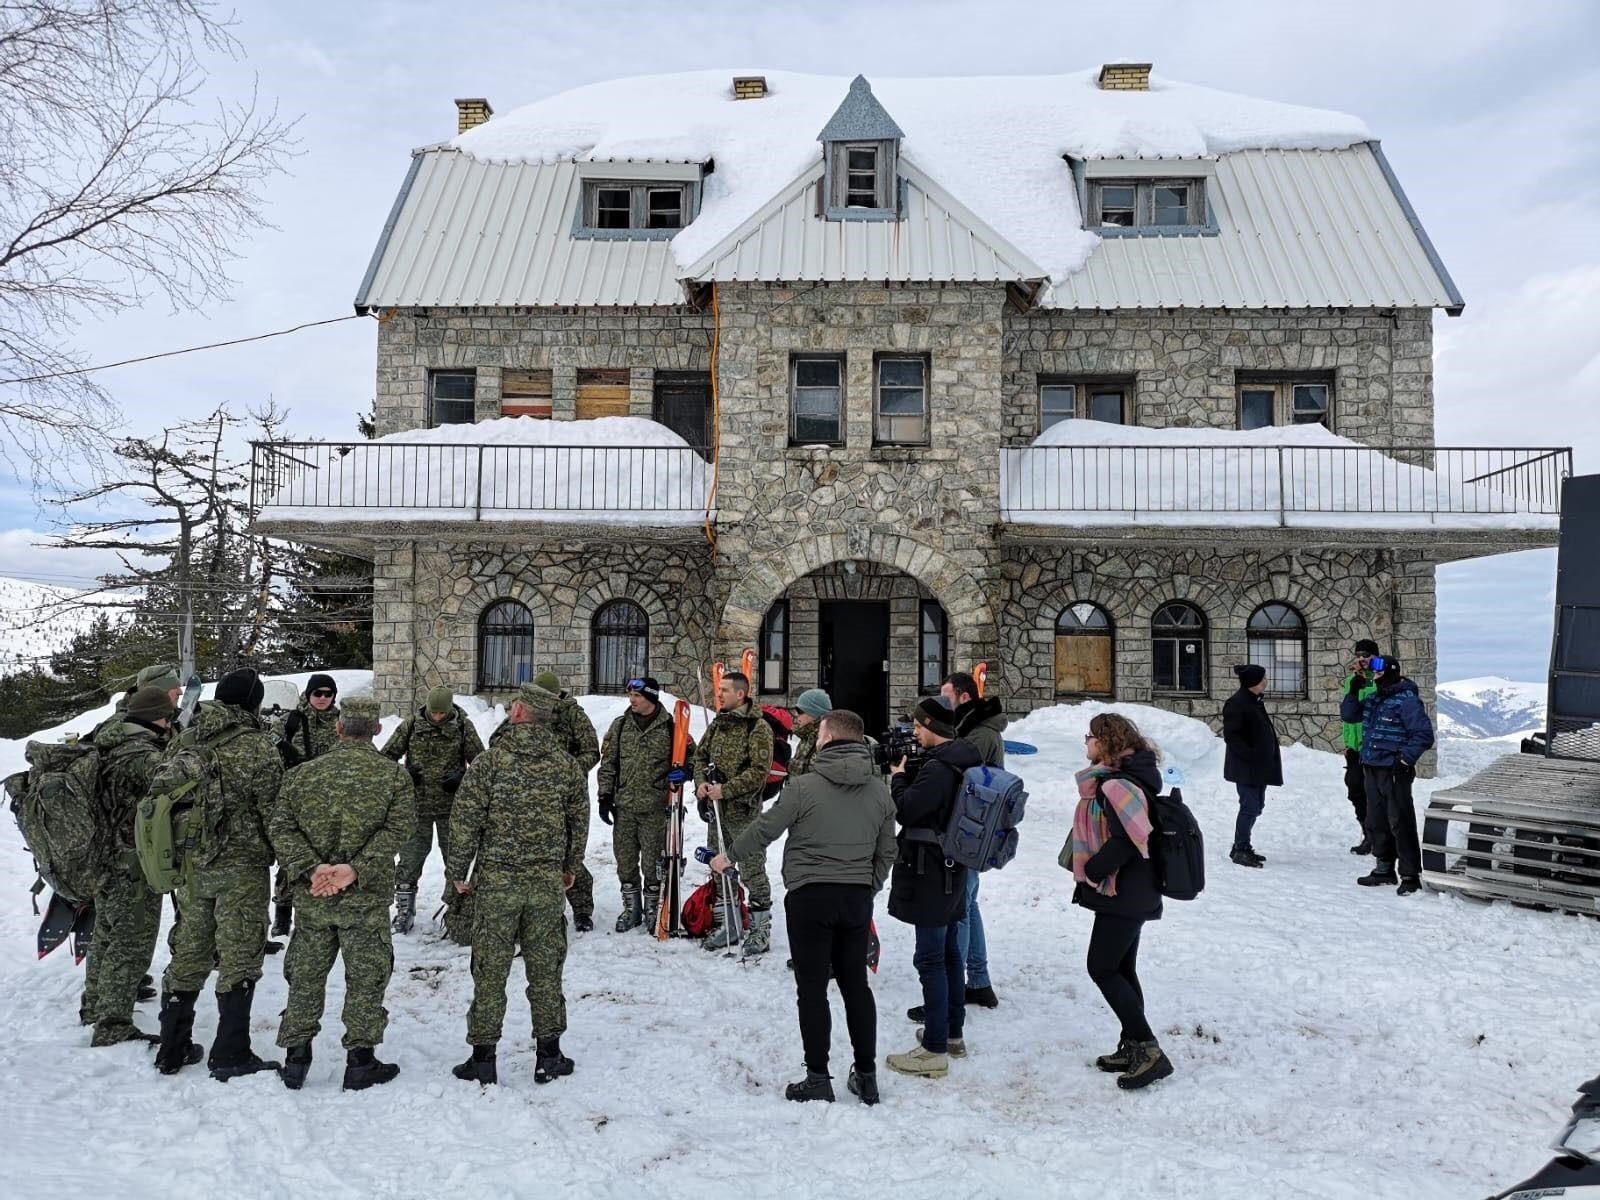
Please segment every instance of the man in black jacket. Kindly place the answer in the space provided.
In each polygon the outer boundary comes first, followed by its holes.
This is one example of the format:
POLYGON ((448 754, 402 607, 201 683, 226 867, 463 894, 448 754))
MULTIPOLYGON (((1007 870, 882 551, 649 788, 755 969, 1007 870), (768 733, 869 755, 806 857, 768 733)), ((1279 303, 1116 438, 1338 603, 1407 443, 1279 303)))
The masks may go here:
POLYGON ((1239 799, 1239 809, 1230 860, 1241 866, 1261 868, 1267 860, 1254 850, 1251 841, 1254 824, 1264 808, 1266 787, 1282 785, 1281 754, 1276 730, 1264 706, 1262 696, 1267 688, 1266 669, 1255 663, 1233 668, 1240 681, 1240 689, 1225 702, 1222 712, 1225 748, 1224 780, 1235 783, 1239 799))
POLYGON ((915 779, 909 779, 904 759, 891 767, 891 792, 901 828, 888 905, 890 915, 917 928, 914 960, 922 985, 925 1027, 918 1029, 918 1044, 908 1053, 887 1056, 887 1065, 896 1072, 930 1078, 945 1078, 950 1057, 964 1057, 965 967, 958 934, 966 909, 966 868, 947 863, 937 843, 957 798, 965 770, 982 764, 980 753, 968 742, 956 739, 953 713, 941 698, 924 698, 913 712, 913 735, 926 754, 915 779))
MULTIPOLYGON (((958 672, 945 676, 940 694, 952 708, 958 738, 968 742, 980 753, 983 764, 1004 769, 1006 762, 1003 734, 1008 722, 999 699, 993 696, 979 696, 977 681, 970 673, 958 672)), ((989 973, 986 933, 978 898, 981 875, 977 872, 967 872, 967 912, 962 921, 960 935, 966 967, 965 1003, 992 1009, 999 1005, 989 973)), ((921 1020, 921 1013, 913 1009, 913 1019, 921 1020)))

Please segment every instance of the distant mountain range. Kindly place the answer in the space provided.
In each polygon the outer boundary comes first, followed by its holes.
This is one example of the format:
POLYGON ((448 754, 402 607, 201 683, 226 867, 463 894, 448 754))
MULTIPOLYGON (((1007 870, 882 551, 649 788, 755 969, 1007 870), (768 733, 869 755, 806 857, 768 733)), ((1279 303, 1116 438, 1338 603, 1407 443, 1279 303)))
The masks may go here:
POLYGON ((77 594, 75 589, 41 584, 30 581, 0 576, 0 674, 26 669, 34 665, 45 667, 50 654, 68 647, 77 634, 91 625, 98 613, 94 610, 63 607, 77 594))
POLYGON ((1438 731, 1441 737, 1474 738, 1495 738, 1524 733, 1544 726, 1547 695, 1547 683, 1517 682, 1498 677, 1481 677, 1438 684, 1437 692, 1438 731))

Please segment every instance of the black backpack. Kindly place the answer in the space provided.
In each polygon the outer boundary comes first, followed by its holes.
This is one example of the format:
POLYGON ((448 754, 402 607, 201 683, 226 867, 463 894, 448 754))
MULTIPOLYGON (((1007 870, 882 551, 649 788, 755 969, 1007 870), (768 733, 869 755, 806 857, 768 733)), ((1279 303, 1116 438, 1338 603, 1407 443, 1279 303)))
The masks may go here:
POLYGON ((1169 794, 1151 797, 1150 810, 1153 826, 1151 845, 1153 864, 1162 895, 1166 898, 1183 901, 1193 900, 1203 891, 1205 880, 1203 836, 1195 816, 1183 800, 1180 788, 1174 787, 1169 794))

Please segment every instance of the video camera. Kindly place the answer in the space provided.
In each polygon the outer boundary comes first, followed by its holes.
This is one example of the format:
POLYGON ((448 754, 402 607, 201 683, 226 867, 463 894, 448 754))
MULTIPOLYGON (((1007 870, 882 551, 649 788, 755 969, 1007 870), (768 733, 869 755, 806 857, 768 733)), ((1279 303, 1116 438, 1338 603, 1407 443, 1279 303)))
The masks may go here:
POLYGON ((908 779, 914 777, 925 760, 926 752, 915 740, 911 724, 902 722, 885 731, 870 748, 874 763, 878 770, 887 773, 890 766, 905 758, 908 779))

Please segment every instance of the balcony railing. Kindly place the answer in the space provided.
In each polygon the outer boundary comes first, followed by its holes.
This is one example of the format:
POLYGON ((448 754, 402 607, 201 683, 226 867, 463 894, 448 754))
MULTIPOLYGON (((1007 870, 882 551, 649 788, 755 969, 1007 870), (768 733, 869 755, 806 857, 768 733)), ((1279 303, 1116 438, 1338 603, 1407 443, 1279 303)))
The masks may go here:
POLYGON ((693 524, 704 517, 712 468, 690 447, 402 443, 256 442, 252 449, 251 502, 261 518, 326 523, 343 520, 488 520, 518 518, 555 521, 660 524, 693 524))
POLYGON ((1337 527, 1554 529, 1559 512, 1561 480, 1573 470, 1571 448, 1504 448, 1183 444, 1034 446, 1001 450, 1002 518, 1015 523, 1077 525, 1268 525, 1337 527))

